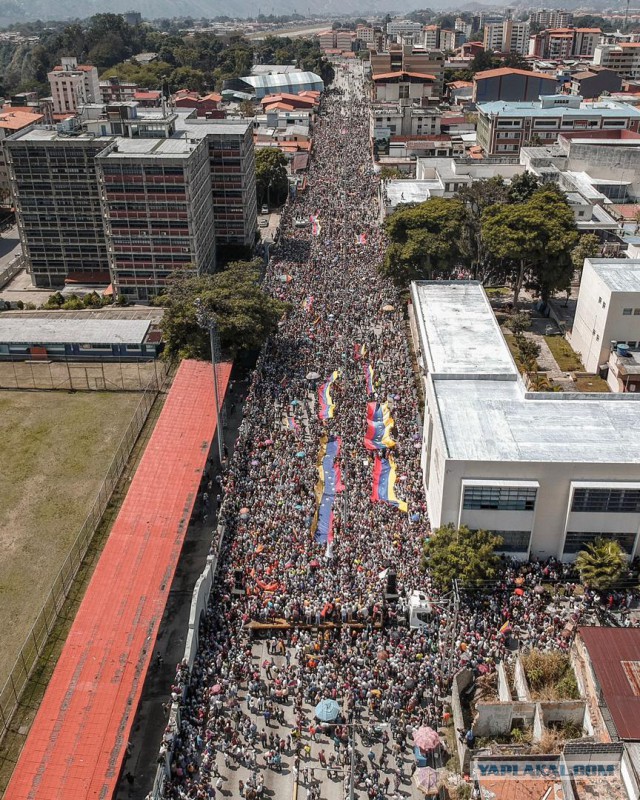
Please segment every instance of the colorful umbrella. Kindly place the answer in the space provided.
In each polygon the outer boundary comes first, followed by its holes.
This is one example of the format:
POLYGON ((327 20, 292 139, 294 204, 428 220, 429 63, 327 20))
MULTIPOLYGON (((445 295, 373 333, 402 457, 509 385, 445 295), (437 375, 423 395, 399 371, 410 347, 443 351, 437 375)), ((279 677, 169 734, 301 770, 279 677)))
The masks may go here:
POLYGON ((416 770, 413 777, 414 783, 418 789, 426 795, 433 795, 437 794, 439 780, 438 773, 433 769, 429 767, 424 767, 416 770))
POLYGON ((435 750, 440 744, 440 738, 437 732, 428 726, 423 726, 414 731, 413 736, 414 743, 421 751, 428 752, 435 750))
POLYGON ((514 590, 514 594, 518 596, 523 596, 525 593, 524 589, 518 588, 514 590))

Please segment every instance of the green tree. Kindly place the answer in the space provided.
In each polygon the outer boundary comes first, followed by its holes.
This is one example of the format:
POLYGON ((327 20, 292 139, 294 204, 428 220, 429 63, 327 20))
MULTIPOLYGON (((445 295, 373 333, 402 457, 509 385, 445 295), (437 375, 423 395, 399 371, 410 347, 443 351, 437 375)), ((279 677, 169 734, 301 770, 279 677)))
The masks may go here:
POLYGON ((595 233, 584 233, 578 241, 578 243, 571 252, 571 260, 575 271, 581 274, 585 258, 597 258, 600 253, 601 247, 600 241, 595 233))
POLYGON ((490 50, 486 50, 476 54, 469 64, 469 68, 473 74, 484 71, 496 68, 500 63, 500 59, 495 56, 494 52, 490 50))
POLYGON ((624 552, 617 541, 604 538, 599 538, 579 552, 575 562, 582 581, 588 587, 597 591, 605 591, 612 588, 618 584, 627 571, 627 561, 624 552))
POLYGON ((239 110, 241 114, 244 118, 250 118, 254 116, 256 112, 256 108, 254 104, 251 100, 243 100, 239 106, 239 110))
POLYGON ((185 66, 176 68, 172 73, 170 80, 171 88, 175 91, 181 89, 187 89, 194 92, 203 93, 206 89, 205 73, 200 70, 185 66))
POLYGON ((526 171, 513 177, 508 189, 508 201, 511 203, 522 203, 528 201, 536 191, 540 189, 542 185, 538 178, 532 172, 526 171))
POLYGON ((397 210, 385 220, 385 230, 390 241, 380 272, 400 287, 406 288, 411 281, 449 275, 459 261, 461 254, 461 241, 464 213, 463 203, 456 199, 433 198, 423 203, 397 210))
POLYGON ((487 275, 488 260, 482 237, 481 219, 483 211, 490 206, 508 202, 508 188, 500 175, 492 178, 475 181, 459 190, 456 197, 464 203, 463 236, 463 245, 465 254, 471 264, 473 277, 484 279, 487 275))
POLYGON ((160 304, 166 306, 162 324, 167 355, 203 359, 211 358, 208 331, 200 327, 196 315, 196 299, 200 300, 202 307, 216 318, 222 349, 232 355, 240 351, 258 349, 269 335, 276 331, 278 322, 287 308, 285 304, 264 292, 260 286, 260 261, 248 262, 233 262, 225 271, 193 277, 180 272, 172 276, 167 293, 160 298, 160 304))
POLYGON ((502 538, 488 531, 483 530, 471 531, 466 525, 456 529, 453 525, 446 525, 437 529, 424 545, 423 567, 427 569, 435 585, 442 591, 450 588, 455 578, 466 584, 481 585, 485 581, 495 579, 500 573, 500 557, 495 551, 503 542, 502 538))
POLYGON ((507 277, 511 280, 514 290, 514 309, 518 306, 519 296, 525 282, 545 301, 556 291, 565 289, 570 285, 573 269, 571 258, 571 251, 575 245, 578 237, 573 214, 563 194, 553 188, 544 188, 535 192, 528 201, 507 206, 499 205, 490 206, 481 214, 482 238, 488 250, 495 258, 503 259, 507 277))
POLYGON ((530 314, 527 312, 519 311, 512 314, 506 322, 506 326, 510 329, 514 336, 517 337, 530 327, 530 314))
POLYGON ((278 148, 260 148, 255 155, 255 165, 257 200, 259 206, 266 204, 276 206, 281 204, 286 200, 288 192, 288 181, 286 167, 287 162, 284 154, 278 148))

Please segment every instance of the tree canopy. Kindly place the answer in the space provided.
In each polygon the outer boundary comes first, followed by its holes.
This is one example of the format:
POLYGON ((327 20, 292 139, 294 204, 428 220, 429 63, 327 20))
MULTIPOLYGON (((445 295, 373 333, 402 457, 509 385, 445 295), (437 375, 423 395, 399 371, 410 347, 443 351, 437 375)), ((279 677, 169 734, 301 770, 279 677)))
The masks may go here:
POLYGON ((616 586, 627 571, 627 561, 624 552, 617 541, 603 538, 599 538, 579 552, 576 561, 576 567, 584 584, 590 588, 599 591, 605 591, 616 586))
POLYGON ((258 205, 267 204, 277 206, 285 201, 288 193, 288 180, 286 168, 287 161, 285 155, 278 148, 262 148, 256 151, 255 160, 256 186, 258 205))
POLYGON ((573 213, 564 196, 559 190, 549 187, 536 190, 526 202, 507 205, 494 205, 485 209, 481 216, 482 237, 485 247, 494 257, 503 260, 506 276, 514 285, 514 306, 517 307, 519 295, 525 284, 537 292, 545 302, 554 291, 565 290, 570 284, 573 271, 571 251, 577 241, 578 236, 573 213))
POLYGON ((267 337, 277 329, 278 322, 287 308, 285 304, 264 292, 260 286, 260 261, 248 262, 233 262, 225 271, 197 276, 176 273, 171 277, 168 291, 157 301, 166 308, 162 324, 167 356, 173 357, 207 359, 211 358, 209 332, 198 324, 195 300, 199 299, 204 310, 213 314, 217 324, 221 347, 230 354, 259 348, 267 337))
POLYGON ((390 242, 380 271, 397 285, 404 288, 413 280, 421 280, 450 275, 460 259, 464 211, 463 203, 456 199, 432 198, 423 203, 397 210, 386 219, 385 230, 390 242))
POLYGON ((456 529, 453 525, 446 525, 437 529, 425 543, 423 565, 428 571, 435 585, 441 590, 449 590, 455 578, 466 584, 480 585, 485 581, 494 579, 499 575, 500 565, 500 557, 495 551, 503 542, 502 538, 488 531, 483 530, 471 531, 466 525, 456 529))
POLYGON ((463 233, 463 250, 470 264, 474 278, 482 279, 486 275, 488 264, 488 255, 482 239, 481 217, 484 210, 490 206, 509 203, 509 190, 502 177, 497 176, 492 178, 475 181, 459 190, 456 197, 464 204, 463 233))

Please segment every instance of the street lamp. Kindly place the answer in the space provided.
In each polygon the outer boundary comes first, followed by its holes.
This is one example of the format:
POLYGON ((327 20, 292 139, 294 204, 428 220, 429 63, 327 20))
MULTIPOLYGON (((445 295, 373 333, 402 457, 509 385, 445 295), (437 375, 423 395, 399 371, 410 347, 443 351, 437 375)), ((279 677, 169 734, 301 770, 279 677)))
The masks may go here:
POLYGON ((217 322, 214 314, 209 310, 204 307, 201 298, 197 298, 194 302, 196 310, 196 317, 198 325, 203 329, 209 330, 214 389, 214 399, 217 417, 216 422, 216 435, 220 464, 222 465, 224 456, 223 433, 223 409, 220 404, 217 369, 217 365, 220 360, 220 349, 217 322))

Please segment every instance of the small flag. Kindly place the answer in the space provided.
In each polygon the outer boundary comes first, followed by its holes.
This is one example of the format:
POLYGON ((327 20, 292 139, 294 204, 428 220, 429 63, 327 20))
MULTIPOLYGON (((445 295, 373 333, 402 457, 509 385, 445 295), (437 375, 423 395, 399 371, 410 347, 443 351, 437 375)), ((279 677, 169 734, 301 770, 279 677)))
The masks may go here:
POLYGON ((512 629, 512 627, 508 620, 499 628, 499 633, 504 634, 509 633, 512 629))
POLYGON ((293 416, 289 416, 288 418, 287 416, 287 425, 290 430, 292 430, 297 433, 300 431, 300 426, 293 416))

